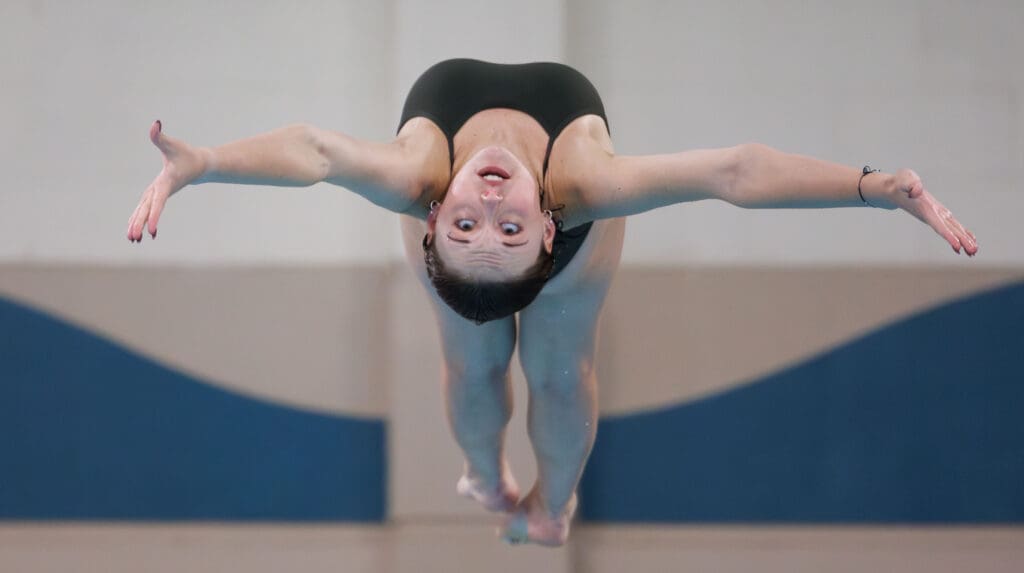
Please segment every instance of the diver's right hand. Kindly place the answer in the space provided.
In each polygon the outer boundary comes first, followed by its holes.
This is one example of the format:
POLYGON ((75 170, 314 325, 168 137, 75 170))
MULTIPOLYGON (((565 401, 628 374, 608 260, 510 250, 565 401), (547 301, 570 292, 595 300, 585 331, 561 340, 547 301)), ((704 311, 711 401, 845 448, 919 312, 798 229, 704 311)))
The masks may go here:
POLYGON ((162 134, 162 123, 158 120, 152 124, 149 134, 151 141, 163 154, 163 169, 144 192, 138 205, 129 220, 127 236, 130 241, 141 242, 144 230, 147 226, 152 238, 156 237, 158 221, 166 201, 173 194, 187 185, 194 182, 202 176, 206 169, 207 160, 202 149, 191 146, 184 142, 162 134))

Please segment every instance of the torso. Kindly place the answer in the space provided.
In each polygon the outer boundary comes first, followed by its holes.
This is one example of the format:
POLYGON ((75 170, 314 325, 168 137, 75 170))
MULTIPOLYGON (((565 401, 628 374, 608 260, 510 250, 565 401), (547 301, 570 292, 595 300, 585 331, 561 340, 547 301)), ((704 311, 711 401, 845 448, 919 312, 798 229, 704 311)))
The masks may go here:
MULTIPOLYGON (((625 218, 594 221, 588 216, 578 181, 574 175, 591 163, 613 153, 611 141, 603 119, 594 115, 585 115, 575 119, 561 132, 553 144, 544 185, 549 205, 565 205, 559 213, 565 229, 572 229, 589 222, 594 222, 585 240, 566 267, 545 286, 542 295, 570 291, 581 285, 609 281, 617 266, 625 227, 625 218)), ((431 201, 441 199, 450 182, 446 136, 434 123, 423 118, 406 123, 398 137, 417 142, 415 147, 428 150, 422 155, 429 164, 424 166, 424 172, 433 173, 433 180, 427 183, 420 198, 402 218, 402 228, 414 267, 422 267, 420 243, 426 231, 426 219, 431 201)), ((483 137, 497 129, 513 129, 526 140, 532 156, 526 159, 539 165, 546 150, 547 135, 538 123, 526 113, 507 109, 490 109, 478 113, 468 120, 454 136, 454 164, 456 168, 466 159, 461 152, 472 148, 475 137, 483 137)))
POLYGON ((582 175, 613 155, 603 104, 593 85, 576 70, 559 64, 546 63, 505 65, 463 59, 444 61, 428 69, 413 86, 403 108, 399 137, 409 149, 417 150, 422 173, 428 174, 418 200, 405 212, 410 216, 403 222, 412 261, 420 258, 419 242, 426 231, 425 221, 431 201, 442 200, 452 177, 481 144, 508 146, 538 175, 538 185, 545 191, 542 208, 553 210, 561 229, 556 238, 556 273, 549 281, 541 295, 572 290, 574 286, 611 277, 621 249, 624 220, 592 221, 583 202, 582 175), (559 258, 559 238, 567 256, 559 258))

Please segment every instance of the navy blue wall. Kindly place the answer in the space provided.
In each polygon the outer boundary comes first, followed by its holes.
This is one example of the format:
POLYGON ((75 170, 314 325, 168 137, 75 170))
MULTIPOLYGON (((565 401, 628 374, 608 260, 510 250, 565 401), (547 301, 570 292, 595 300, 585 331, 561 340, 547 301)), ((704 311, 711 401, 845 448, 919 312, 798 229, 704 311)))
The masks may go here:
POLYGON ((313 414, 227 392, 166 368, 89 333, 0 298, 0 519, 71 519, 355 521, 382 521, 386 516, 385 428, 384 421, 313 414))
POLYGON ((720 395, 658 411, 601 419, 596 446, 581 485, 581 516, 589 521, 660 522, 1024 523, 1024 283, 958 301, 889 326, 811 360, 720 395))

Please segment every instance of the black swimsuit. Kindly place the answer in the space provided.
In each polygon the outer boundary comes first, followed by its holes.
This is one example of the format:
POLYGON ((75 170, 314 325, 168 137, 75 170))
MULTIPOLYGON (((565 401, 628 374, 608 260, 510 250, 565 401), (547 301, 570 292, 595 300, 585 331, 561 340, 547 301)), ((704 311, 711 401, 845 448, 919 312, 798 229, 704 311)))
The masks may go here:
MULTIPOLYGON (((574 120, 585 115, 598 115, 607 122, 602 102, 595 88, 582 74, 570 67, 554 63, 497 64, 468 59, 452 59, 435 64, 420 76, 411 88, 404 105, 398 130, 413 117, 425 117, 437 125, 447 138, 450 162, 454 163, 454 136, 467 120, 480 111, 495 108, 506 108, 521 111, 533 117, 547 133, 549 138, 543 164, 542 180, 545 180, 552 147, 560 132, 574 120)), ((556 219, 556 232, 553 249, 555 259, 551 277, 555 276, 567 265, 583 243, 591 227, 589 223, 564 231, 560 219, 556 219)), ((562 207, 546 207, 554 211, 562 207)))

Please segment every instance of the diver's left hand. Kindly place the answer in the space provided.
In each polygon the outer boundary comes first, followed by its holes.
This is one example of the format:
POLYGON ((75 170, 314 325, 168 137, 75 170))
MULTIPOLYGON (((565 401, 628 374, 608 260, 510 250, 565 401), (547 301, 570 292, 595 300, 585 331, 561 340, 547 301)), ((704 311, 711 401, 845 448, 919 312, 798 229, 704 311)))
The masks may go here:
POLYGON ((882 207, 899 208, 909 213, 929 226, 949 243, 958 255, 962 251, 969 256, 974 256, 978 250, 977 238, 959 222, 945 206, 929 193, 918 175, 910 169, 902 169, 891 175, 879 173, 882 177, 873 177, 869 174, 863 180, 863 189, 870 203, 882 207), (869 192, 868 185, 872 185, 874 192, 869 192))

